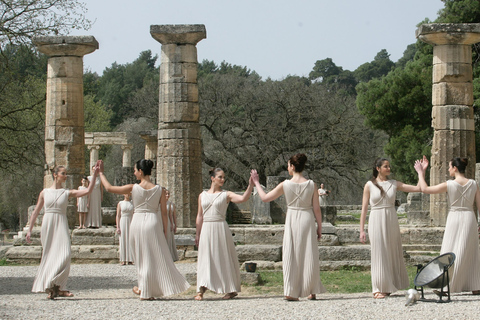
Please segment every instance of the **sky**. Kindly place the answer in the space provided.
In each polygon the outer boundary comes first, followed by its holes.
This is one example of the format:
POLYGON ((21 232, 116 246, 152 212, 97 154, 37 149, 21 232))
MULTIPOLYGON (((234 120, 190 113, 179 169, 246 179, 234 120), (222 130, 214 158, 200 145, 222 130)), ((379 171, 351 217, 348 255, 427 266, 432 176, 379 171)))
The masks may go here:
POLYGON ((263 78, 282 79, 289 75, 308 76, 316 61, 331 58, 335 64, 346 70, 353 71, 363 63, 370 62, 380 50, 386 49, 395 63, 401 57, 408 44, 416 42, 415 33, 418 24, 428 18, 433 22, 444 3, 440 0, 237 0, 81 0, 87 7, 86 17, 95 23, 90 30, 72 31, 71 35, 93 35, 99 43, 99 49, 84 57, 84 68, 100 75, 115 62, 122 64, 133 62, 143 50, 151 50, 153 54, 160 56, 161 44, 150 36, 150 25, 175 24, 205 24, 207 37, 197 44, 198 61, 212 60, 219 64, 223 61, 255 70, 263 78))

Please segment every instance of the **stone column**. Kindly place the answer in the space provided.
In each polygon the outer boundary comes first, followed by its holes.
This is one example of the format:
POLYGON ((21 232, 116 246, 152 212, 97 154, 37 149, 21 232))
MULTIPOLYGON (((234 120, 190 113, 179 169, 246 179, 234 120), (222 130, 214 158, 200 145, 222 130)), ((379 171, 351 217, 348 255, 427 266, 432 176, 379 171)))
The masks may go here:
POLYGON ((122 163, 122 167, 131 167, 131 153, 133 146, 133 145, 128 144, 130 145, 122 145, 121 148, 123 151, 122 163))
MULTIPOLYGON (((44 186, 49 187, 53 180, 50 170, 57 165, 65 165, 68 175, 66 188, 77 188, 80 184, 85 168, 84 141, 84 118, 83 95, 83 56, 98 49, 98 43, 93 36, 43 36, 34 38, 33 42, 37 47, 39 51, 49 56, 47 75, 45 139, 46 170, 44 178, 44 186)), ((70 227, 73 227, 76 212, 75 199, 71 199, 68 214, 70 227)))
POLYGON ((157 134, 154 135, 150 133, 141 133, 140 137, 144 140, 145 140, 145 149, 144 158, 156 161, 157 155, 158 145, 158 141, 157 134))
POLYGON ((88 145, 87 147, 90 152, 90 164, 89 169, 91 172, 91 168, 95 165, 99 158, 99 150, 101 146, 99 145, 88 145))
MULTIPOLYGON (((475 139, 473 106, 472 61, 471 45, 480 41, 480 24, 423 24, 416 31, 417 38, 425 42, 433 45, 432 127, 434 128, 434 135, 432 149, 430 184, 435 185, 443 182, 450 178, 448 174, 448 163, 454 157, 468 157, 470 165, 467 167, 466 176, 470 178, 475 178, 475 139)), ((431 195, 430 204, 430 218, 434 226, 445 226, 448 209, 446 194, 431 195)))
POLYGON ((150 31, 153 38, 162 44, 160 72, 160 89, 157 166, 157 182, 171 191, 172 195, 172 201, 177 205, 177 220, 180 227, 191 227, 195 226, 198 198, 202 188, 201 136, 200 132, 197 75, 197 53, 196 44, 206 37, 205 25, 152 25, 150 31))

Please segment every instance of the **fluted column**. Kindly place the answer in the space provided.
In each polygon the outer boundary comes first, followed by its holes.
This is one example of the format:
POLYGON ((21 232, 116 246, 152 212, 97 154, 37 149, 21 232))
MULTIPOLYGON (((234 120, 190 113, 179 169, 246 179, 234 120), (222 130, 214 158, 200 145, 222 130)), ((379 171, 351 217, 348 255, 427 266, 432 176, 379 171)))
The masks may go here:
MULTIPOLYGON (((53 181, 51 170, 58 165, 66 166, 68 176, 66 187, 75 190, 80 184, 85 168, 84 139, 83 75, 83 56, 98 49, 98 43, 93 36, 44 36, 34 38, 33 43, 37 46, 38 50, 48 56, 46 102, 45 143, 46 169, 44 179, 44 186, 49 187, 53 181)), ((74 200, 71 200, 67 214, 70 227, 74 226, 76 209, 74 200)))
MULTIPOLYGON (((480 24, 423 24, 417 30, 416 35, 420 40, 433 45, 432 127, 434 128, 434 135, 432 149, 430 183, 435 185, 450 179, 448 172, 449 161, 455 157, 467 157, 470 163, 467 168, 466 177, 475 178, 475 135, 473 107, 472 56, 472 50, 471 45, 480 41, 480 24)), ((448 211, 447 194, 443 194, 431 195, 430 204, 430 218, 433 226, 445 226, 448 211)))
POLYGON ((99 158, 99 150, 101 146, 99 145, 88 145, 87 147, 90 152, 90 164, 89 169, 90 169, 95 165, 99 158))
POLYGON ((122 145, 121 148, 123 150, 122 163, 122 167, 131 167, 131 153, 133 146, 134 145, 122 145))
POLYGON ((201 168, 201 138, 199 122, 198 88, 197 81, 197 53, 196 44, 206 37, 205 25, 152 25, 150 31, 153 38, 162 44, 160 72, 160 89, 157 166, 157 182, 171 191, 173 200, 177 207, 177 222, 180 227, 194 227, 197 210, 198 196, 202 189, 201 168))

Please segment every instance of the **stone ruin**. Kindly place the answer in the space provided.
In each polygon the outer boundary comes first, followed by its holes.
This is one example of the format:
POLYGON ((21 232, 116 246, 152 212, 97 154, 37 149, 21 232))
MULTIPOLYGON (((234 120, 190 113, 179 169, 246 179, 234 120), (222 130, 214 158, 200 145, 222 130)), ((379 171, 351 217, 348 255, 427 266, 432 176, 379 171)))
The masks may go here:
MULTIPOLYGON (((157 167, 157 181, 173 190, 181 225, 176 236, 180 259, 194 259, 196 255, 194 240, 195 235, 194 220, 197 202, 196 197, 201 192, 200 131, 198 125, 198 88, 196 84, 196 43, 206 37, 204 25, 186 25, 182 26, 151 26, 151 35, 162 44, 160 83, 159 125, 157 134, 149 132, 142 134, 145 143, 145 158, 156 159, 157 167)), ((432 24, 420 26, 416 33, 418 38, 434 45, 433 71, 432 116, 435 133, 432 151, 432 175, 430 183, 435 184, 446 180, 446 162, 454 156, 466 156, 475 164, 475 154, 472 105, 473 101, 471 58, 471 44, 480 41, 480 24, 432 24)), ((57 82, 64 82, 65 75, 75 73, 75 86, 60 86, 61 90, 47 90, 47 111, 47 116, 46 145, 48 165, 67 164, 69 171, 82 175, 80 162, 69 161, 68 155, 84 145, 82 139, 64 138, 78 136, 82 123, 67 120, 53 121, 55 115, 62 115, 73 104, 72 99, 51 97, 68 97, 73 89, 76 94, 77 109, 81 109, 81 68, 68 67, 71 59, 67 52, 75 52, 75 64, 80 65, 82 56, 95 50, 98 46, 93 37, 49 37, 34 41, 40 47, 53 49, 40 49, 52 56, 61 60, 49 63, 49 81, 46 87, 52 87, 57 82)), ((240 261, 259 261, 259 267, 270 269, 281 269, 283 229, 286 209, 284 198, 265 205, 255 194, 249 202, 239 205, 231 205, 229 209, 229 219, 237 224, 230 224, 240 261)), ((406 224, 401 224, 401 235, 406 258, 410 264, 428 261, 439 252, 446 218, 447 206, 444 196, 430 196, 417 193, 408 194, 406 207, 406 224)), ((359 214, 360 207, 328 206, 321 209, 325 223, 323 227, 324 234, 319 244, 322 270, 354 267, 370 268, 370 247, 359 243, 359 224, 340 224, 344 212, 359 214)), ((116 262, 118 255, 118 241, 113 228, 102 228, 98 230, 73 230, 72 235, 72 260, 82 262, 116 262)), ((40 261, 39 228, 35 228, 33 236, 37 246, 15 246, 3 254, 8 259, 26 262, 40 261)), ((266 190, 270 190, 281 181, 281 177, 268 177, 266 190)), ((473 176, 475 169, 470 168, 466 176, 473 176)), ((91 143, 91 153, 96 151, 95 143, 91 143)), ((76 120, 80 119, 81 111, 77 111, 76 120)))

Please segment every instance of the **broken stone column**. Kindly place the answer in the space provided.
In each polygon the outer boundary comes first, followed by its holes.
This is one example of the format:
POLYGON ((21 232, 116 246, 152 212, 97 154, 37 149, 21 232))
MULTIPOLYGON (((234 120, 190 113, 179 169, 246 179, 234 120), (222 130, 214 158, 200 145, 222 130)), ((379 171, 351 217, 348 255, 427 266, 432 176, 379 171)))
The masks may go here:
MULTIPOLYGON (((480 41, 480 24, 424 24, 417 29, 416 34, 417 38, 433 46, 432 126, 434 130, 431 163, 430 184, 435 185, 450 179, 448 172, 449 161, 455 157, 467 157, 471 165, 467 166, 466 177, 475 178, 475 140, 473 103, 472 64, 472 50, 471 45, 480 41)), ((434 226, 445 226, 448 210, 446 193, 442 194, 431 195, 430 204, 430 218, 434 226)))
POLYGON ((172 201, 177 205, 177 220, 179 227, 195 227, 198 200, 198 196, 202 190, 201 168, 201 136, 200 132, 197 75, 197 53, 196 44, 206 37, 205 25, 151 25, 150 32, 153 38, 162 44, 160 72, 160 87, 157 168, 157 183, 169 189, 172 195, 172 201))
MULTIPOLYGON (((42 36, 33 39, 33 43, 37 46, 38 50, 48 56, 46 102, 45 141, 46 169, 44 179, 44 186, 49 188, 53 181, 51 170, 58 165, 65 166, 68 174, 66 188, 73 189, 79 186, 85 169, 84 138, 83 76, 83 56, 98 49, 98 43, 93 36, 42 36)), ((71 199, 67 215, 70 227, 74 227, 76 209, 75 199, 71 199)))
POLYGON ((123 152, 122 159, 122 167, 132 167, 131 162, 131 152, 133 148, 133 145, 129 144, 127 145, 122 145, 121 148, 123 152))

